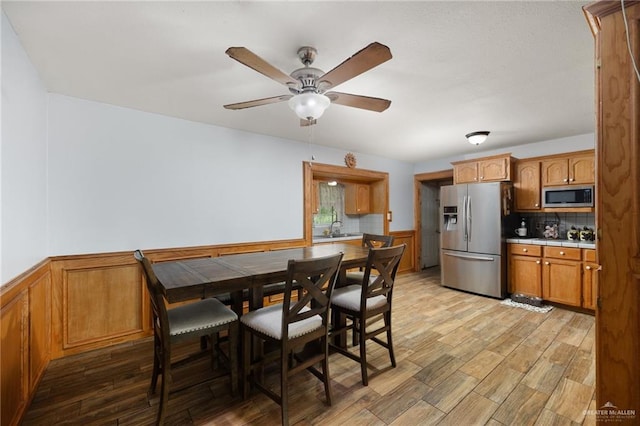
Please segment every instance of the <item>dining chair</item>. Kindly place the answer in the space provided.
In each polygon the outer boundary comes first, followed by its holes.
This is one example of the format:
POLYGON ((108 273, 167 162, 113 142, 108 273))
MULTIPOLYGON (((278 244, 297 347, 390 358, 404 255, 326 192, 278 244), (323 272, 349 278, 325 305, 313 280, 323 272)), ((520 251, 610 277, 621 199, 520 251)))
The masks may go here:
POLYGON ((331 393, 328 360, 328 314, 332 293, 343 254, 339 253, 335 255, 303 260, 289 260, 288 264, 283 303, 261 308, 243 315, 240 320, 241 341, 243 358, 242 369, 243 395, 246 399, 251 384, 264 393, 281 406, 281 419, 283 425, 288 425, 288 392, 289 378, 305 369, 309 371, 323 382, 327 404, 331 406, 331 393), (264 366, 276 362, 280 363, 280 393, 271 390, 264 383, 264 366), (293 301, 292 294, 296 285, 301 287, 301 297, 293 301), (275 349, 268 352, 264 351, 269 344, 275 349), (314 366, 321 363, 321 372, 314 366))
MULTIPOLYGON (((229 347, 227 357, 229 362, 231 389, 232 396, 237 393, 238 379, 238 342, 239 326, 237 314, 213 297, 193 302, 174 308, 168 309, 162 292, 161 285, 156 276, 149 261, 140 250, 136 250, 133 255, 140 265, 144 275, 151 303, 153 314, 154 346, 154 358, 151 382, 148 393, 150 395, 155 394, 158 376, 161 375, 161 390, 156 424, 160 425, 164 423, 172 379, 173 369, 201 356, 202 351, 172 363, 172 345, 176 343, 190 339, 197 340, 203 337, 210 337, 211 344, 212 368, 216 363, 216 356, 220 350, 217 338, 219 331, 227 330, 229 347)), ((208 377, 196 383, 190 383, 189 387, 198 384, 216 377, 208 377)), ((176 391, 181 389, 171 389, 176 391)))
POLYGON ((344 337, 341 341, 346 342, 346 335, 349 330, 358 335, 359 354, 354 353, 342 344, 331 344, 332 349, 360 363, 362 380, 363 385, 367 387, 369 378, 366 347, 366 342, 370 340, 388 349, 392 368, 397 366, 393 349, 391 318, 393 287, 400 260, 406 248, 406 243, 398 246, 374 248, 370 249, 363 277, 361 283, 338 288, 334 291, 331 304, 332 316, 332 325, 331 338, 344 337), (386 332, 386 343, 377 336, 386 332), (376 271, 376 276, 371 272, 376 271))
MULTIPOLYGON (((362 237, 362 247, 370 248, 389 247, 393 245, 394 240, 394 236, 388 235, 381 235, 364 233, 362 237)), ((357 271, 347 271, 346 274, 344 283, 339 283, 343 285, 357 284, 361 283, 364 275, 364 268, 361 268, 357 271)))

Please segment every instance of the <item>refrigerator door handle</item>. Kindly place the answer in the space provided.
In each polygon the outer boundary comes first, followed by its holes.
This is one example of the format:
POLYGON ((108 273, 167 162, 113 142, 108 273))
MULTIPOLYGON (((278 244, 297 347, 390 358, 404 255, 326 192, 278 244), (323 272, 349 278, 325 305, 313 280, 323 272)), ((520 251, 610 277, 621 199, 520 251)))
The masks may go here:
POLYGON ((466 194, 463 198, 462 212, 463 230, 463 234, 464 242, 468 240, 467 219, 467 197, 466 194))
POLYGON ((460 258, 473 260, 488 261, 495 261, 495 259, 491 257, 483 256, 477 256, 465 254, 459 254, 447 252, 443 252, 443 255, 447 256, 460 258))
POLYGON ((465 215, 466 217, 466 226, 467 240, 471 242, 472 230, 472 225, 471 204, 471 196, 467 196, 466 211, 465 215))

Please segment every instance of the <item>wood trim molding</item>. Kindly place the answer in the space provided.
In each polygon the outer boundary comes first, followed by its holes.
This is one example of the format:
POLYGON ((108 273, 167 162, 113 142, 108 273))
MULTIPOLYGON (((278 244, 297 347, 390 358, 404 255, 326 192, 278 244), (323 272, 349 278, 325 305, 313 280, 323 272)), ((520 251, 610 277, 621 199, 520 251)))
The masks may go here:
MULTIPOLYGON (((597 278, 596 327, 596 408, 611 402, 622 410, 634 410, 635 416, 619 421, 630 424, 637 424, 640 410, 640 345, 637 337, 640 333, 640 195, 640 151, 638 143, 640 136, 640 85, 631 65, 625 24, 620 1, 592 3, 583 9, 595 37, 596 67, 595 97, 596 105, 596 162, 597 177, 596 188, 596 222, 598 237, 597 262, 601 266, 597 278)), ((629 38, 636 41, 640 39, 640 1, 625 1, 629 38)), ((633 55, 637 58, 640 48, 637 43, 632 43, 633 55)), ((605 417, 598 424, 612 420, 605 417)))
POLYGON ((574 151, 555 154, 541 156, 522 158, 516 160, 516 162, 539 161, 558 159, 563 158, 567 158, 585 155, 595 155, 595 149, 588 149, 586 150, 574 151))
POLYGON ((383 214, 383 233, 388 235, 389 231, 387 213, 389 210, 389 173, 383 172, 317 163, 307 162, 303 162, 304 218, 304 241, 306 245, 311 245, 313 236, 312 223, 312 214, 313 180, 316 179, 324 180, 329 179, 343 182, 366 183, 370 184, 373 196, 372 204, 375 211, 383 214))
POLYGON ((45 259, 6 284, 0 290, 0 319, 2 344, 0 348, 1 377, 0 392, 2 410, 0 424, 14 425, 19 424, 40 379, 50 359, 51 284, 50 277, 50 261, 45 259))
POLYGON ((453 169, 439 171, 422 173, 414 175, 414 228, 418 234, 415 239, 414 260, 414 271, 417 272, 420 270, 420 262, 422 250, 422 242, 419 236, 422 229, 421 208, 422 204, 421 189, 422 182, 430 182, 449 181, 453 184, 453 169))
POLYGON ((27 270, 8 282, 0 288, 0 308, 4 307, 5 303, 7 303, 32 283, 37 280, 43 275, 49 272, 50 259, 45 259, 27 270))
POLYGON ((464 164, 466 163, 480 161, 496 159, 505 158, 511 158, 512 160, 516 160, 515 158, 511 157, 511 153, 505 153, 503 154, 499 154, 490 156, 480 157, 472 159, 462 160, 451 162, 452 165, 464 164))
MULTIPOLYGON (((595 35, 600 31, 602 18, 622 10, 621 2, 619 1, 604 0, 592 3, 583 7, 583 11, 593 34, 595 35)), ((624 0, 625 9, 629 8, 634 5, 640 3, 640 0, 624 0)))

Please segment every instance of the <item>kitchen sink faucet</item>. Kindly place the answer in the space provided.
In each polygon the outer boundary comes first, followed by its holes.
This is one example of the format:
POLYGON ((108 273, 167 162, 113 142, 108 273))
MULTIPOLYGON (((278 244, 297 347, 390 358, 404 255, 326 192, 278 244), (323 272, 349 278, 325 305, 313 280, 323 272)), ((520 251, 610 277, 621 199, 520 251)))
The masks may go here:
POLYGON ((329 233, 330 235, 334 235, 334 231, 333 228, 334 224, 340 224, 341 227, 342 223, 340 220, 336 220, 332 222, 329 229, 329 233))

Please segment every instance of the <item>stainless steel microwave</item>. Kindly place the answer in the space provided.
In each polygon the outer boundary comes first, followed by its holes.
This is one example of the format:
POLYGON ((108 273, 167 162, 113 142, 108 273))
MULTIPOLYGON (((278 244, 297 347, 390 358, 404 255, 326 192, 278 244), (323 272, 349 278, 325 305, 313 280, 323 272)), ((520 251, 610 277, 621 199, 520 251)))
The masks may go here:
POLYGON ((594 186, 592 185, 583 186, 577 185, 569 185, 571 186, 549 187, 543 187, 543 207, 547 208, 560 207, 566 208, 575 207, 594 207, 594 186))

